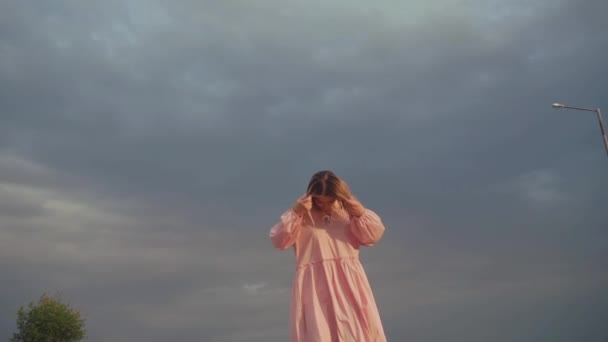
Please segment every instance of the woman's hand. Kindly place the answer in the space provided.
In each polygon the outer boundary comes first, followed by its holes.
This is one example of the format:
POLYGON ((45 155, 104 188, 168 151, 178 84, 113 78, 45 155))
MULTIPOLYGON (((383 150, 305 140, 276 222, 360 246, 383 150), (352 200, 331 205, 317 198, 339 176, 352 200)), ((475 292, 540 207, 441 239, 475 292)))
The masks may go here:
POLYGON ((295 213, 299 216, 301 216, 308 211, 312 210, 312 199, 310 195, 306 194, 303 195, 303 196, 299 198, 293 206, 292 208, 295 213))
POLYGON ((348 214, 352 217, 360 218, 365 212, 365 207, 354 197, 350 197, 350 198, 342 200, 343 205, 348 214))

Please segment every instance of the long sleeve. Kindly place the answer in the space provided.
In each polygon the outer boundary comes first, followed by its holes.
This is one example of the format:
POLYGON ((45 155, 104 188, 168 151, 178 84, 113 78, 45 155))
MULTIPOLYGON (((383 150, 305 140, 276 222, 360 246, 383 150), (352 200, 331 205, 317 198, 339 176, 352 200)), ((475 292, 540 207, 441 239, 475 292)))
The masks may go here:
POLYGON ((351 232, 359 242, 362 245, 367 246, 371 246, 378 242, 382 237, 385 231, 385 227, 380 217, 373 211, 366 208, 364 213, 360 218, 352 217, 350 223, 350 228, 351 232))
POLYGON ((280 218, 280 221, 275 224, 270 230, 269 237, 275 248, 283 250, 289 248, 295 243, 298 234, 302 225, 302 217, 298 216, 294 211, 290 209, 283 213, 280 218))

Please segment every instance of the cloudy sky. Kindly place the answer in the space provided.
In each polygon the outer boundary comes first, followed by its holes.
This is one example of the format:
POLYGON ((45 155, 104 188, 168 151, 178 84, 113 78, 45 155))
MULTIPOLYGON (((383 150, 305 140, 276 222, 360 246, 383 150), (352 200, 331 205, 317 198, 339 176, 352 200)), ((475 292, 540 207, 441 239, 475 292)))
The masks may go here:
POLYGON ((0 3, 0 337, 6 340, 16 329, 16 310, 46 292, 59 295, 85 314, 89 341, 111 342, 132 341, 287 341, 293 252, 272 250, 267 231, 302 192, 312 172, 329 168, 344 178, 364 204, 383 216, 387 231, 382 242, 361 252, 390 341, 429 342, 535 342, 606 341, 608 312, 608 161, 594 113, 551 109, 552 102, 606 109, 608 31, 605 18, 608 2, 601 0, 479 0, 397 1, 393 0, 255 1, 31 1, 5 0, 0 3))

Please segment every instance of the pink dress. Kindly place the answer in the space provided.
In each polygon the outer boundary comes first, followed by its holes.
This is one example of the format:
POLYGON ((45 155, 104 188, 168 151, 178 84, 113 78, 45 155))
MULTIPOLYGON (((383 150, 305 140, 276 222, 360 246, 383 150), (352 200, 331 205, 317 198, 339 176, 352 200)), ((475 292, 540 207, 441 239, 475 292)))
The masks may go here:
POLYGON ((379 216, 371 210, 367 209, 364 215, 358 218, 351 218, 344 213, 327 225, 320 220, 314 225, 296 214, 291 209, 281 214, 280 221, 271 228, 269 236, 275 248, 282 250, 293 247, 296 258, 296 267, 293 283, 290 310, 290 342, 385 342, 386 340, 377 306, 364 269, 359 259, 359 246, 371 246, 381 239, 385 228, 379 216))

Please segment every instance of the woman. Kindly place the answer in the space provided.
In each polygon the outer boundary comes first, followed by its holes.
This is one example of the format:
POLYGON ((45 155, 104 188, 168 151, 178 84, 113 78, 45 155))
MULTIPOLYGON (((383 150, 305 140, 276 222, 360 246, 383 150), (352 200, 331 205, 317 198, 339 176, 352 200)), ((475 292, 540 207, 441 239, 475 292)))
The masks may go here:
POLYGON ((352 194, 347 184, 330 171, 321 171, 312 176, 305 194, 295 202, 293 206, 282 214, 280 220, 271 228, 269 236, 275 248, 282 250, 293 247, 296 258, 296 271, 294 276, 290 309, 290 318, 291 342, 385 342, 386 340, 376 303, 363 267, 359 260, 359 246, 372 246, 381 239, 385 228, 379 216, 371 210, 364 207, 352 194))

